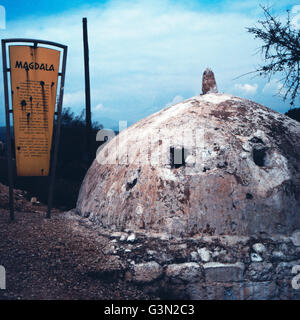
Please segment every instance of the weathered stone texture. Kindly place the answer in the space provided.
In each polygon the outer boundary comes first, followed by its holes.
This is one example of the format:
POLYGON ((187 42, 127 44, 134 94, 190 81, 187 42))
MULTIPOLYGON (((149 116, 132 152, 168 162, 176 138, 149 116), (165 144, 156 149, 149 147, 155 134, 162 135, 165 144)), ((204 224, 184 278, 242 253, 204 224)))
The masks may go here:
POLYGON ((152 262, 143 263, 134 265, 134 278, 133 276, 134 281, 139 282, 150 282, 156 279, 162 275, 163 271, 162 267, 156 262, 154 261, 150 261, 152 262))
POLYGON ((295 246, 300 246, 300 230, 297 230, 292 234, 291 239, 292 241, 295 246))
POLYGON ((254 262, 250 264, 248 270, 248 276, 251 280, 256 281, 267 281, 272 280, 273 272, 273 267, 272 263, 261 262, 254 262))
MULTIPOLYGON (((85 177, 78 197, 77 210, 83 216, 88 216, 94 223, 116 231, 121 231, 127 229, 161 233, 176 237, 200 235, 242 235, 247 236, 263 234, 270 236, 276 234, 284 234, 289 236, 300 227, 300 173, 299 169, 300 147, 300 123, 254 102, 226 94, 210 93, 201 96, 197 96, 175 105, 164 109, 140 121, 123 131, 104 146, 85 177), (185 163, 176 167, 172 161, 177 151, 184 147, 185 163)), ((299 244, 297 233, 292 238, 299 244)))
POLYGON ((239 262, 240 263, 232 264, 226 264, 215 262, 211 262, 203 265, 205 276, 206 282, 210 283, 213 282, 226 282, 241 281, 243 278, 244 268, 244 264, 239 262))
POLYGON ((191 282, 195 282, 199 281, 202 276, 202 272, 200 267, 199 264, 193 262, 189 262, 187 263, 178 264, 174 264, 168 265, 168 266, 166 270, 166 275, 170 280, 171 281, 175 282, 182 281, 191 282))
MULTIPOLYGON (((130 230, 111 233, 109 229, 99 227, 94 229, 96 233, 109 238, 108 244, 103 250, 109 254, 109 260, 118 259, 120 270, 114 273, 126 280, 143 287, 146 292, 158 294, 161 298, 174 299, 300 299, 300 289, 293 288, 293 281, 296 282, 300 273, 300 247, 294 245, 291 237, 279 236, 266 237, 210 236, 175 239, 167 239, 162 233, 150 236, 145 232, 134 233, 135 242, 125 241, 129 236, 133 234, 130 230), (263 261, 254 262, 250 259, 254 249, 263 255, 263 261), (283 252, 279 259, 274 259, 273 252, 283 252), (209 252, 210 262, 203 261, 203 257, 208 257, 209 252)), ((86 223, 90 229, 91 225, 88 219, 77 216, 81 225, 86 223)))
POLYGON ((292 268, 298 265, 300 260, 300 124, 286 116, 254 102, 227 94, 218 93, 212 70, 205 70, 203 80, 203 94, 166 108, 136 123, 105 144, 90 168, 82 184, 77 203, 77 213, 84 219, 93 223, 102 232, 113 238, 105 252, 118 257, 124 266, 125 280, 144 285, 147 290, 160 292, 161 297, 191 299, 299 299, 300 291, 292 288, 292 268))
POLYGON ((208 68, 204 71, 202 81, 202 92, 203 94, 212 93, 217 93, 217 86, 213 71, 208 68))

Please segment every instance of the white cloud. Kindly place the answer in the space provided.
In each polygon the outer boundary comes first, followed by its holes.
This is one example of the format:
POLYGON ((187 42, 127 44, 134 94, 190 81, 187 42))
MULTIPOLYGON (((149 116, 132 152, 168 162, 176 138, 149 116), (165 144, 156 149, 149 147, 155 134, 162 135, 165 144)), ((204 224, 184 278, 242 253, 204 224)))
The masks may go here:
POLYGON ((166 107, 174 105, 183 101, 184 101, 184 98, 182 96, 178 95, 176 95, 171 102, 167 103, 166 106, 166 107))
POLYGON ((82 91, 79 91, 71 93, 68 92, 64 93, 64 97, 63 102, 64 100, 64 105, 68 107, 77 106, 83 107, 84 105, 84 92, 82 91))
POLYGON ((105 109, 103 105, 104 104, 100 104, 96 105, 96 106, 92 108, 92 111, 103 111, 105 109))
POLYGON ((240 84, 235 84, 234 87, 236 90, 248 95, 253 95, 257 92, 258 86, 257 84, 253 84, 253 85, 246 83, 247 84, 242 84, 238 83, 240 84))
POLYGON ((291 23, 296 29, 299 29, 300 27, 300 5, 297 5, 293 6, 293 7, 291 11, 292 16, 291 23))
POLYGON ((263 93, 270 94, 275 94, 279 95, 284 96, 286 89, 282 86, 284 85, 280 82, 281 81, 277 79, 273 79, 268 82, 267 82, 262 91, 263 93))
POLYGON ((92 111, 97 112, 99 111, 104 112, 114 112, 115 110, 111 108, 106 107, 102 104, 100 103, 96 105, 97 106, 92 107, 92 111))

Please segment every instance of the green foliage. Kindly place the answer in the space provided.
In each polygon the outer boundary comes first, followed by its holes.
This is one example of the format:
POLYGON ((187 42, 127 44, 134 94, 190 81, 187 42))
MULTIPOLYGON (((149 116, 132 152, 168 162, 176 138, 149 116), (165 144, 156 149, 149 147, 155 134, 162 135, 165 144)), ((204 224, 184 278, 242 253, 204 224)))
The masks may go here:
POLYGON ((294 108, 292 109, 291 109, 287 112, 284 114, 295 120, 299 122, 300 122, 300 108, 294 108))
MULTIPOLYGON (((55 189, 54 200, 55 204, 69 208, 75 207, 80 187, 83 179, 87 171, 91 164, 88 158, 87 149, 87 133, 84 111, 79 115, 75 115, 70 108, 64 108, 61 118, 61 130, 58 155, 57 171, 55 189)), ((90 144, 92 149, 93 155, 96 155, 96 149, 104 142, 96 142, 96 133, 104 127, 95 121, 92 125, 92 129, 90 137, 90 144)))
POLYGON ((263 44, 260 49, 266 64, 258 67, 258 69, 252 72, 263 76, 267 76, 270 80, 273 75, 278 73, 283 75, 282 81, 283 85, 279 93, 283 96, 285 100, 289 98, 291 105, 294 105, 295 99, 299 96, 300 76, 300 30, 296 30, 291 23, 289 11, 287 13, 287 17, 285 22, 280 21, 280 19, 271 15, 269 8, 263 7, 264 15, 264 20, 258 20, 259 26, 252 27, 246 29, 249 33, 253 34, 255 38, 262 40, 263 44))
MULTIPOLYGON (((70 108, 65 108, 62 113, 61 133, 60 140, 58 158, 57 174, 61 178, 66 178, 75 181, 81 181, 91 163, 89 162, 87 154, 86 126, 83 112, 78 117, 73 113, 70 108)), ((104 127, 96 123, 92 123, 92 130, 90 140, 91 147, 94 155, 96 155, 96 151, 101 143, 96 142, 96 135, 98 131, 104 127)))

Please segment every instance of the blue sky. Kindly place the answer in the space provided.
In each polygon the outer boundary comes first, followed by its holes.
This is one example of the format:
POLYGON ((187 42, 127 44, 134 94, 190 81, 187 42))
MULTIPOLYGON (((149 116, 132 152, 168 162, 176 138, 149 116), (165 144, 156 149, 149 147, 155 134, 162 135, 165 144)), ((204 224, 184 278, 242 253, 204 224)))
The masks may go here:
MULTIPOLYGON (((6 12, 6 29, 0 29, 1 38, 22 37, 44 39, 63 43, 69 46, 64 103, 64 107, 71 107, 75 113, 80 113, 84 106, 84 79, 82 37, 82 17, 88 17, 92 105, 93 118, 108 127, 114 121, 127 120, 130 124, 169 105, 201 93, 201 82, 202 74, 206 67, 210 67, 215 73, 219 91, 230 93, 256 101, 282 113, 289 109, 289 104, 275 94, 281 85, 279 76, 275 76, 269 84, 267 79, 250 76, 234 79, 238 76, 253 70, 262 62, 260 55, 255 54, 260 45, 245 28, 254 25, 263 14, 259 4, 272 6, 273 12, 278 15, 284 15, 287 9, 293 10, 293 18, 298 27, 300 19, 300 1, 227 1, 188 1, 178 0, 96 1, 70 0, 34 1, 7 1, 0 1, 6 12)), ((0 125, 4 125, 4 110, 2 101, 0 112, 0 125)), ((0 99, 3 101, 2 77, 0 99)))

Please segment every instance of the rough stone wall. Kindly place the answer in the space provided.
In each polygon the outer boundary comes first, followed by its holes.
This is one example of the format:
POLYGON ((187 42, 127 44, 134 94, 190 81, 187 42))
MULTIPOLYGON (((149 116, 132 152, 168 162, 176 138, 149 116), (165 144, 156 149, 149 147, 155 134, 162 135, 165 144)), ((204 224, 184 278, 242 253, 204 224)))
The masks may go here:
POLYGON ((99 228, 92 224, 89 219, 80 217, 81 224, 95 229, 99 235, 110 238, 109 245, 103 250, 106 254, 119 261, 119 270, 111 270, 114 274, 115 280, 119 278, 134 283, 147 292, 156 294, 165 299, 236 299, 240 300, 263 299, 300 299, 300 289, 294 289, 292 285, 292 279, 297 275, 292 273, 293 267, 298 266, 298 272, 300 276, 300 230, 296 231, 289 237, 280 235, 269 237, 223 236, 209 236, 185 238, 176 238, 167 234, 157 233, 135 233, 129 230, 111 233, 109 229, 99 228))

